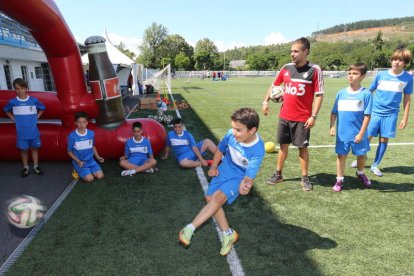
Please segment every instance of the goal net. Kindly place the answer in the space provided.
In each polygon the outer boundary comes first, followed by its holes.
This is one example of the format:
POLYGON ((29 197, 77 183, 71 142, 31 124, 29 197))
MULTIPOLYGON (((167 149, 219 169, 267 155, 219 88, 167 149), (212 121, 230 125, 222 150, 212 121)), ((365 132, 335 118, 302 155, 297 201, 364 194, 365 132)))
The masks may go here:
POLYGON ((150 77, 146 79, 143 83, 145 88, 146 94, 154 93, 158 93, 161 95, 168 95, 170 90, 171 90, 171 68, 169 63, 167 66, 160 70, 156 72, 152 73, 150 77), (153 88, 150 87, 152 86, 153 88))

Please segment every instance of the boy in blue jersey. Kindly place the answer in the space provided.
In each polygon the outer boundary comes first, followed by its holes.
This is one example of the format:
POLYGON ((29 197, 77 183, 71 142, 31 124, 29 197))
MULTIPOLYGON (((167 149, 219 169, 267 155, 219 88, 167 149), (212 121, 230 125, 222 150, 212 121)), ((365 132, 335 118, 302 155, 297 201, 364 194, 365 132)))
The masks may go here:
POLYGON ((36 98, 27 94, 27 82, 21 78, 18 78, 13 81, 13 86, 16 92, 17 97, 10 100, 3 110, 10 119, 15 122, 17 138, 16 147, 20 149, 21 157, 24 168, 21 173, 22 178, 29 175, 28 154, 28 150, 31 149, 32 154, 32 158, 34 165, 33 172, 39 175, 44 175, 43 171, 40 169, 38 159, 38 150, 41 146, 40 134, 37 125, 37 120, 43 113, 46 107, 36 98))
POLYGON ((95 146, 94 131, 87 129, 88 121, 88 116, 86 112, 80 111, 75 113, 75 121, 76 129, 68 135, 68 154, 71 158, 75 170, 82 179, 86 182, 91 182, 95 179, 102 179, 104 175, 99 165, 95 160, 94 157, 102 164, 105 160, 99 155, 95 146))
MULTIPOLYGON (((413 76, 403 69, 412 59, 412 54, 407 48, 400 48, 395 51, 391 57, 391 69, 378 73, 370 86, 369 90, 374 91, 371 120, 368 127, 368 135, 370 140, 374 137, 379 136, 379 142, 374 161, 370 169, 376 176, 382 177, 383 175, 378 167, 385 153, 390 138, 395 138, 398 117, 401 101, 403 102, 404 113, 401 121, 399 125, 399 129, 403 129, 407 126, 411 99, 411 95, 413 92, 413 76)), ((354 162, 352 165, 355 166, 354 162)))
POLYGON ((220 142, 218 148, 214 155, 213 162, 208 173, 209 176, 213 177, 211 181, 205 196, 207 203, 201 210, 191 223, 184 227, 179 233, 179 241, 185 246, 189 246, 195 229, 199 227, 210 218, 214 216, 222 232, 222 246, 220 252, 221 256, 226 256, 230 251, 233 245, 238 240, 238 233, 234 230, 230 228, 222 207, 225 203, 230 204, 237 198, 239 194, 244 195, 248 194, 253 184, 253 181, 258 172, 265 154, 264 144, 257 132, 259 125, 259 117, 256 111, 250 108, 242 108, 235 111, 231 117, 231 123, 232 127, 220 142))
POLYGON ((152 173, 157 170, 156 166, 157 162, 154 158, 152 148, 149 140, 142 136, 143 131, 142 128, 142 124, 139 122, 134 122, 132 125, 133 137, 127 140, 125 145, 124 156, 120 157, 119 165, 126 170, 121 171, 121 176, 131 176, 136 173, 141 172, 152 173))
POLYGON ((177 161, 182 168, 194 168, 200 166, 208 166, 212 162, 203 158, 207 151, 211 152, 212 154, 216 153, 217 147, 210 139, 205 139, 196 144, 194 137, 188 131, 184 130, 183 120, 181 118, 177 118, 172 121, 173 130, 169 132, 167 136, 166 147, 164 153, 162 157, 163 160, 167 159, 171 148, 174 153, 177 161))
POLYGON ((366 155, 370 148, 368 138, 366 131, 369 123, 372 106, 372 96, 370 91, 362 87, 361 83, 365 76, 367 71, 367 66, 361 62, 350 66, 348 72, 348 77, 349 87, 342 89, 337 93, 334 106, 332 110, 330 122, 330 135, 334 137, 336 132, 336 146, 335 150, 337 154, 337 173, 336 182, 332 189, 335 192, 340 192, 343 187, 344 179, 345 163, 350 150, 357 158, 357 176, 367 188, 371 187, 371 183, 364 172, 366 155), (335 122, 337 122, 337 132, 335 129, 335 122))

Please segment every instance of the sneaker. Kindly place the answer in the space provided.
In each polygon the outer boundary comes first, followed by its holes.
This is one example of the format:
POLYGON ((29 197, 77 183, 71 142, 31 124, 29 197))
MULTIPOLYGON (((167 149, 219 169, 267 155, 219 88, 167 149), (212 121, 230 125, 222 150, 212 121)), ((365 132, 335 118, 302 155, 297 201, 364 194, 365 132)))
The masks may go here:
POLYGON ((302 178, 301 183, 303 190, 308 191, 312 190, 313 188, 312 184, 310 182, 309 178, 307 177, 303 179, 302 178))
POLYGON ((337 180, 335 184, 332 188, 333 191, 336 192, 340 192, 342 189, 343 185, 343 181, 339 180, 337 180))
POLYGON ((237 242, 238 238, 238 233, 234 230, 233 229, 233 233, 229 235, 225 234, 222 235, 222 246, 220 251, 220 255, 225 256, 230 252, 234 243, 237 242))
POLYGON ((79 179, 79 175, 77 171, 74 169, 72 171, 72 177, 75 179, 79 179))
POLYGON ((190 245, 192 236, 194 235, 194 231, 188 226, 185 226, 179 233, 179 242, 185 246, 186 247, 188 247, 190 245))
POLYGON ((23 168, 22 172, 21 173, 21 177, 27 177, 29 174, 29 169, 27 168, 23 168))
POLYGON ((267 184, 271 185, 275 185, 276 184, 284 181, 282 175, 279 175, 275 173, 267 180, 267 184))
POLYGON ((352 162, 350 166, 352 168, 357 168, 357 160, 356 160, 352 161, 352 162))
POLYGON ((356 173, 357 176, 361 181, 365 187, 370 188, 372 184, 371 183, 371 182, 365 174, 366 173, 360 174, 356 173))
POLYGON ((154 173, 154 169, 152 168, 146 170, 143 172, 148 173, 154 173))
POLYGON ((121 172, 121 176, 131 176, 137 172, 134 170, 124 170, 121 172))
POLYGON ((38 175, 43 175, 44 173, 38 165, 37 167, 35 167, 33 168, 33 172, 38 175))
POLYGON ((382 177, 383 175, 379 168, 377 167, 371 167, 370 170, 373 174, 377 176, 382 177))

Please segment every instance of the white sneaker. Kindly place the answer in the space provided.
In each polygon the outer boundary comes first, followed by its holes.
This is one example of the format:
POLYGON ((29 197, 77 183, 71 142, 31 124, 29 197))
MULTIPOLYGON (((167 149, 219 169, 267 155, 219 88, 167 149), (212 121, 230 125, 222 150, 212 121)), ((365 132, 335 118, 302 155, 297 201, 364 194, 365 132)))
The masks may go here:
POLYGON ((377 167, 371 167, 370 169, 373 174, 379 177, 382 177, 383 175, 379 168, 377 167))
POLYGON ((154 173, 154 169, 152 168, 145 170, 145 173, 154 173))
POLYGON ((121 176, 131 176, 137 172, 134 170, 124 170, 121 172, 121 176))
POLYGON ((357 168, 357 160, 353 160, 355 161, 352 161, 351 166, 350 164, 351 168, 357 168))

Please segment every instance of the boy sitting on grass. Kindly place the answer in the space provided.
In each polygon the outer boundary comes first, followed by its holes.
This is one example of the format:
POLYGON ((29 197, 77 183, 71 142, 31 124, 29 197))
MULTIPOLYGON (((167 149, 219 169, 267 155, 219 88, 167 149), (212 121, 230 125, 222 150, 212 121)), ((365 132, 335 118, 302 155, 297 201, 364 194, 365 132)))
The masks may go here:
POLYGON ((222 232, 222 246, 220 252, 221 256, 226 256, 230 251, 233 245, 238 240, 238 233, 234 230, 230 228, 222 207, 225 203, 230 204, 235 201, 239 194, 244 195, 248 194, 253 184, 253 181, 257 174, 265 154, 263 141, 257 133, 259 125, 259 117, 256 111, 250 108, 242 108, 235 111, 231 117, 231 128, 221 141, 214 155, 212 165, 207 175, 213 177, 206 193, 206 199, 207 203, 201 210, 191 223, 184 227, 179 233, 179 241, 185 246, 189 246, 195 230, 210 218, 214 216, 222 232))
POLYGON ((156 166, 157 162, 154 158, 152 148, 150 143, 148 139, 142 136, 143 131, 141 122, 134 122, 132 125, 133 137, 128 140, 125 145, 124 156, 120 157, 119 165, 126 170, 121 171, 121 176, 131 176, 136 173, 141 172, 152 173, 157 170, 156 166))
POLYGON ((183 120, 181 118, 177 118, 172 121, 173 126, 173 130, 168 133, 164 154, 162 157, 163 160, 167 159, 169 155, 170 149, 172 149, 179 164, 183 168, 194 168, 200 166, 208 166, 211 162, 209 163, 210 160, 205 160, 203 156, 207 150, 213 154, 217 151, 217 146, 209 139, 205 139, 196 144, 194 137, 188 131, 184 130, 183 120))

